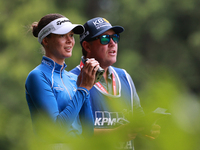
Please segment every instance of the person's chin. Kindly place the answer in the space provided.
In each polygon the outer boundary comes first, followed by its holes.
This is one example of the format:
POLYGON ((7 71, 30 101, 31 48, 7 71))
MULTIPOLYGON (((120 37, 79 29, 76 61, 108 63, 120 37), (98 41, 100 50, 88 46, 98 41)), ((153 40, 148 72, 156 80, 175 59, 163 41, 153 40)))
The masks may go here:
POLYGON ((116 59, 112 59, 111 61, 110 59, 109 66, 113 65, 116 61, 116 59))
POLYGON ((69 53, 65 55, 65 58, 68 58, 72 56, 72 53, 69 53))

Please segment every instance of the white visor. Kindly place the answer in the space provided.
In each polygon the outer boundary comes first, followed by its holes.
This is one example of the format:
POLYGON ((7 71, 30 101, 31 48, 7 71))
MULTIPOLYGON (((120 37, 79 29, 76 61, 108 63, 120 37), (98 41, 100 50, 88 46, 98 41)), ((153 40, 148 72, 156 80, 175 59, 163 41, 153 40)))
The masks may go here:
POLYGON ((83 26, 79 24, 72 24, 69 20, 68 18, 59 18, 55 20, 54 20, 48 24, 43 28, 42 29, 39 33, 38 36, 38 40, 41 45, 43 39, 48 35, 51 33, 58 34, 66 34, 72 30, 73 30, 74 34, 82 34, 84 31, 85 30, 83 26))

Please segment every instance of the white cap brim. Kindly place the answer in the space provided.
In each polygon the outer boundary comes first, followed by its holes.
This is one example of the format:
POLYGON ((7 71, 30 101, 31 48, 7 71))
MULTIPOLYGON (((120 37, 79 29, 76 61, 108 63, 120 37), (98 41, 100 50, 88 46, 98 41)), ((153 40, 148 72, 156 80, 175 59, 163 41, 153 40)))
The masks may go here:
POLYGON ((82 34, 84 31, 84 27, 82 25, 74 24, 69 24, 67 25, 67 24, 58 29, 50 33, 59 34, 66 34, 71 31, 74 30, 75 30, 74 33, 77 34, 82 34))

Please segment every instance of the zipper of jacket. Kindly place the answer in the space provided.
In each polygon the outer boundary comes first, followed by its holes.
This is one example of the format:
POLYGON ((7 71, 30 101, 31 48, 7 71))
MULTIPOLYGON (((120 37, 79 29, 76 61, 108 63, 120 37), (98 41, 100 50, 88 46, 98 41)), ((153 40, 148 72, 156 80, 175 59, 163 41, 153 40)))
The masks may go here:
POLYGON ((71 95, 68 89, 65 85, 63 81, 62 74, 62 67, 60 70, 60 77, 63 84, 69 95, 70 99, 71 101, 72 99, 71 95))

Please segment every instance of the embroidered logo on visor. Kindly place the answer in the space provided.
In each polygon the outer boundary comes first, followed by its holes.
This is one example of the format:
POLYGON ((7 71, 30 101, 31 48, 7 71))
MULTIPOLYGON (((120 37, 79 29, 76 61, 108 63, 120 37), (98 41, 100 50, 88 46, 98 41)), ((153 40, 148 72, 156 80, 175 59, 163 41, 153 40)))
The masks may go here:
POLYGON ((71 22, 68 20, 62 20, 60 21, 61 20, 57 21, 57 25, 61 25, 62 23, 71 22))
POLYGON ((55 29, 53 25, 49 25, 48 27, 43 30, 41 30, 40 35, 39 35, 41 39, 42 39, 52 31, 56 30, 55 29))

